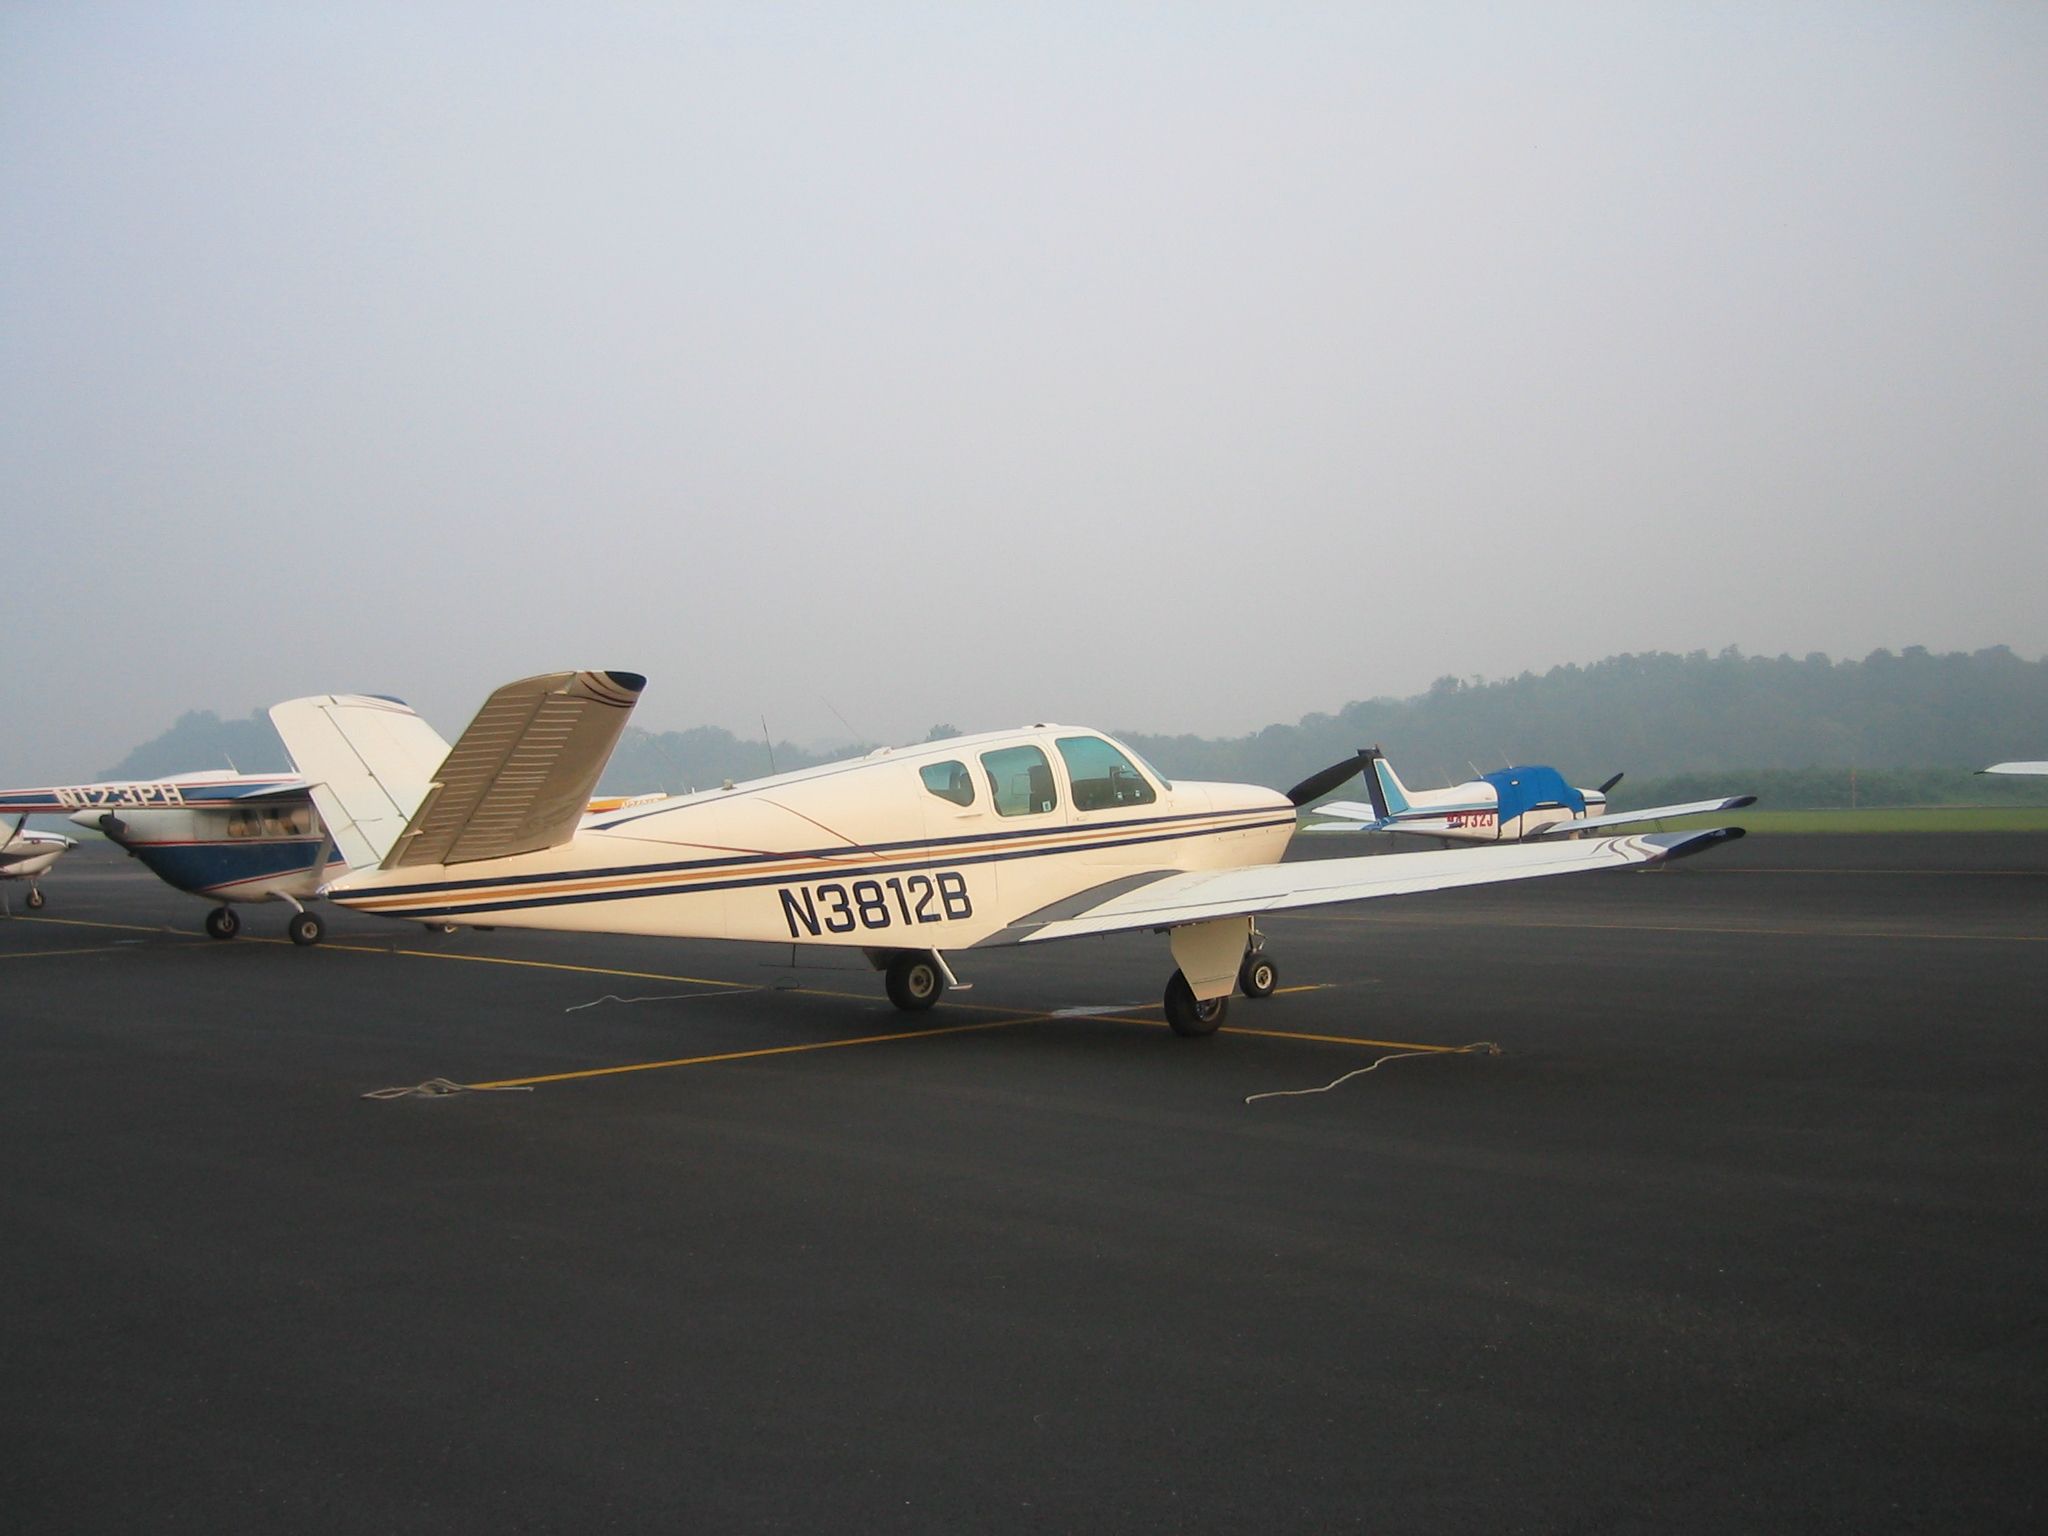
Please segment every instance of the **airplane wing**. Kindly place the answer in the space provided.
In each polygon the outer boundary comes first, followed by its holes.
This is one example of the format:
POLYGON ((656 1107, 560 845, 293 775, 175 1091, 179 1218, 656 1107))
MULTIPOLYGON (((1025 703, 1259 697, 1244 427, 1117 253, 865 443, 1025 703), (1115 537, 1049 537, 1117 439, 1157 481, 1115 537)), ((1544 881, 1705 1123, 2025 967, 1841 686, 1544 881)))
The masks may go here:
POLYGON ((1389 830, 1392 819, 1384 815, 1371 804, 1351 801, 1331 801, 1313 807, 1313 815, 1341 817, 1339 821, 1307 824, 1302 830, 1310 832, 1356 832, 1389 830))
POLYGON ((646 682, 635 673, 585 671, 544 674, 496 689, 450 751, 402 833, 380 860, 383 868, 455 864, 542 850, 568 840, 585 814, 596 783, 646 682))
POLYGON ((309 785, 313 801, 339 852, 352 869, 374 867, 390 848, 422 801, 449 746, 429 724, 399 700, 367 695, 322 695, 289 700, 272 707, 269 714, 293 762, 309 785))
POLYGON ((83 809, 153 809, 289 798, 305 794, 305 781, 297 776, 221 774, 175 775, 162 780, 106 782, 0 791, 0 816, 29 815, 67 815, 83 809))
POLYGON ((2048 761, 2010 761, 1994 764, 1977 772, 1984 774, 2038 776, 2048 776, 2048 761))
POLYGON ((1734 827, 1689 833, 1668 833, 1543 844, 1313 860, 1209 871, 1137 874, 1081 894, 1012 923, 980 942, 984 945, 1022 944, 1139 929, 1162 929, 1277 911, 1607 868, 1648 865, 1685 857, 1744 834, 1734 827))
POLYGON ((1689 815, 1714 813, 1741 808, 1754 803, 1754 794, 1677 804, 1606 814, 1550 824, 1525 835, 1525 840, 1554 839, 1583 831, 1609 828, 1689 815))

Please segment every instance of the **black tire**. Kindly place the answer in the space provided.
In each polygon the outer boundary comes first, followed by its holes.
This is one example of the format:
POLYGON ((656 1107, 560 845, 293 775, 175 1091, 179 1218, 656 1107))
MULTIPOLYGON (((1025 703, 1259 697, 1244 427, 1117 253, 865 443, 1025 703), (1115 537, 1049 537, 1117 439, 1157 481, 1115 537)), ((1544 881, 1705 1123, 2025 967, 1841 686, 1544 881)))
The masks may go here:
POLYGON ((241 920, 231 907, 221 906, 209 911, 204 923, 205 931, 210 938, 223 941, 232 939, 240 932, 241 920))
POLYGON ((1240 969, 1238 984, 1241 992, 1249 998, 1267 998, 1277 989, 1278 973, 1276 964, 1262 953, 1252 953, 1247 955, 1240 969))
POLYGON ((940 968, 928 957, 920 954, 900 955, 890 963, 884 976, 890 1001, 901 1010, 908 1012, 920 1012, 928 1010, 936 1004, 945 991, 945 980, 940 968))
POLYGON ((31 888, 26 897, 26 906, 31 910, 41 910, 46 904, 47 897, 38 889, 31 888))
POLYGON ((294 944, 303 947, 317 945, 323 936, 324 926, 321 919, 314 913, 302 911, 294 914, 287 926, 288 935, 294 944))
POLYGON ((1219 998, 1203 1002, 1196 999, 1182 972, 1177 969, 1167 984, 1164 996, 1164 1008, 1167 1021, 1175 1034, 1187 1038, 1197 1038, 1212 1035, 1222 1024, 1227 1012, 1228 998, 1219 998))

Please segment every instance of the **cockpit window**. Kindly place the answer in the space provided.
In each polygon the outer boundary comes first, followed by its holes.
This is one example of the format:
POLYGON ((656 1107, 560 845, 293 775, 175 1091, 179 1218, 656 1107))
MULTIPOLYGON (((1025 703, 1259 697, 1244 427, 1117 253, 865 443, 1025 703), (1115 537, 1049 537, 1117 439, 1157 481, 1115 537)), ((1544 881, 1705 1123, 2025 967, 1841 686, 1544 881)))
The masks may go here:
POLYGON ((972 778, 965 764, 955 759, 944 762, 928 765, 920 770, 920 776, 925 786, 932 794, 960 806, 970 806, 974 801, 974 791, 972 778))
POLYGON ((1039 747, 1027 745, 982 753, 980 760, 988 777, 992 800, 998 814, 1005 816, 1040 814, 1054 810, 1057 805, 1057 795, 1048 759, 1039 747))
POLYGON ((1155 803, 1157 796, 1151 784, 1122 752, 1101 737, 1058 737, 1057 746, 1067 768, 1076 810, 1087 811, 1155 803))

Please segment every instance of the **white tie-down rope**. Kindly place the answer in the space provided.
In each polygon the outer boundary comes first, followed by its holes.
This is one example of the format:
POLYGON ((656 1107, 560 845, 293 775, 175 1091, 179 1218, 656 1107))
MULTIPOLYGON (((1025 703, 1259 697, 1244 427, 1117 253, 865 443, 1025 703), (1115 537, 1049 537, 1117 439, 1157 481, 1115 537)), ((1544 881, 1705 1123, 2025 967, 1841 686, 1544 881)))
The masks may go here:
POLYGON ((596 1007, 606 1003, 632 1004, 659 1001, 735 996, 763 990, 760 986, 748 987, 722 987, 693 992, 627 997, 615 994, 607 994, 591 1001, 574 1005, 564 1009, 565 1013, 596 1007))
POLYGON ((466 1093, 495 1092, 531 1092, 531 1085, 475 1085, 458 1083, 443 1077, 431 1079, 413 1086, 388 1088, 366 1092, 359 1097, 371 1100, 388 1100, 411 1097, 433 1098, 466 1093))
POLYGON ((1458 1047, 1429 1048, 1396 1052, 1380 1057, 1367 1066, 1355 1069, 1320 1087, 1296 1090, 1279 1090, 1263 1092, 1247 1096, 1244 1102, 1248 1104, 1263 1099, 1279 1097, 1304 1096, 1325 1093, 1356 1077, 1373 1071, 1388 1061, 1414 1057, 1472 1053, 1482 1051, 1494 1055, 1501 1054, 1501 1048, 1495 1042, 1481 1041, 1458 1047))

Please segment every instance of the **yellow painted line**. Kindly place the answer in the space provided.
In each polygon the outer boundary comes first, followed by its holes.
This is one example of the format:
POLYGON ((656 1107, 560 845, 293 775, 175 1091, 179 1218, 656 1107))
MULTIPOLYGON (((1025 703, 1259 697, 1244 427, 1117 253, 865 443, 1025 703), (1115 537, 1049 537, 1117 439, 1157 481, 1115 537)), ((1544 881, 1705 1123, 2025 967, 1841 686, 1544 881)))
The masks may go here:
POLYGON ((1452 1046, 1364 1039, 1353 1037, 1224 1025, 1218 1032, 1222 1033, 1370 1048, 1377 1048, 1436 1053, 1454 1053, 1469 1049, 1464 1046, 1452 1046))
POLYGON ((162 925, 144 925, 103 922, 70 918, 22 917, 14 920, 42 925, 80 927, 132 932, 162 933, 167 932, 173 933, 182 932, 162 925))
POLYGON ((0 959, 20 959, 83 955, 88 954, 106 954, 120 952, 116 946, 93 946, 39 951, 22 951, 0 955, 0 959))
POLYGON ((569 973, 751 990, 757 987, 758 983, 745 983, 693 976, 650 972, 497 956, 362 945, 324 944, 320 947, 346 953, 390 955, 522 968, 546 969, 569 973))
POLYGON ((1047 1016, 1024 1014, 1016 1018, 876 1035, 755 1049, 668 1060, 619 1065, 467 1085, 479 1089, 523 1087, 665 1069, 705 1065, 949 1035, 1002 1028, 1047 1016))

